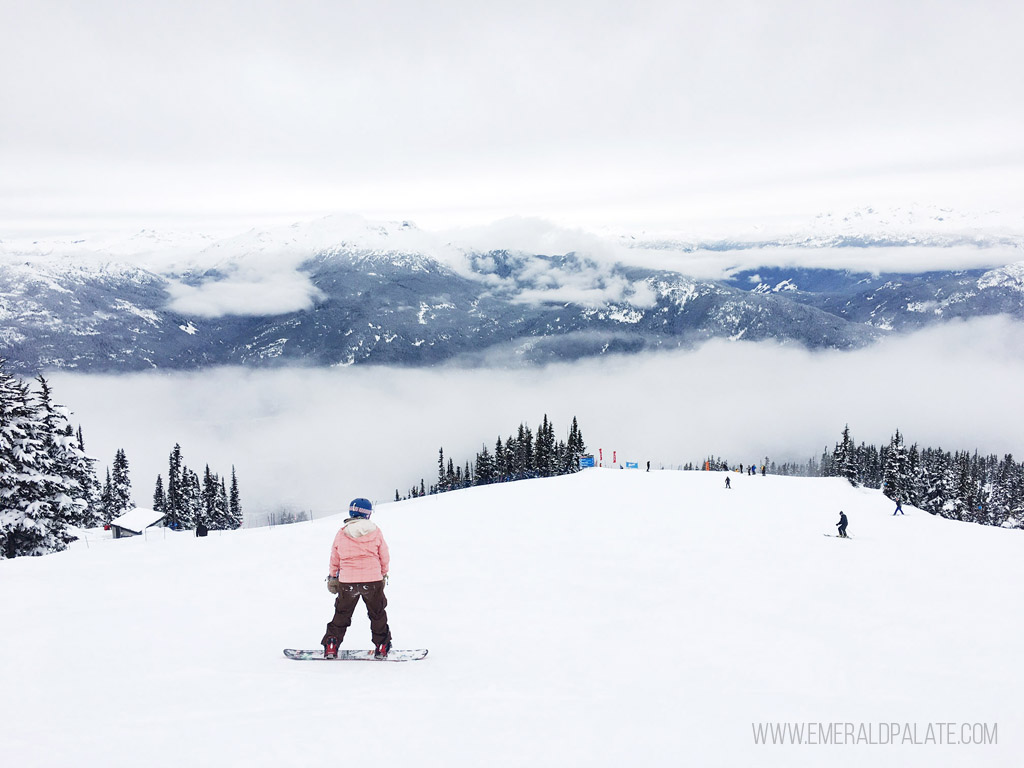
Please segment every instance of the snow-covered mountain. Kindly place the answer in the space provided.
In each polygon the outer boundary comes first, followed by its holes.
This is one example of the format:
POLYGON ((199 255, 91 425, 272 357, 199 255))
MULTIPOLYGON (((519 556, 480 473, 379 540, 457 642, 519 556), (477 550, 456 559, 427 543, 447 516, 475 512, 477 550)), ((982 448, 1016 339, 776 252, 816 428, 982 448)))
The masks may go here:
POLYGON ((697 223, 691 233, 670 232, 619 233, 618 238, 628 245, 693 250, 726 250, 779 247, 827 248, 906 247, 910 246, 947 248, 962 245, 984 248, 1003 247, 1020 249, 1024 240, 1024 214, 999 211, 966 211, 935 206, 865 207, 851 210, 822 212, 812 217, 780 217, 758 221, 697 223))
MULTIPOLYGON (((385 766, 753 766, 1018 766, 1024 761, 1022 668, 1013 662, 1021 635, 1022 533, 938 519, 908 506, 899 518, 880 492, 852 487, 842 479, 731 475, 732 489, 724 489, 725 473, 594 469, 570 476, 482 487, 377 506, 374 515, 392 550, 388 614, 397 647, 430 648, 426 660, 405 664, 294 662, 281 657, 284 647, 317 647, 333 604, 324 584, 329 548, 344 515, 282 527, 212 533, 208 538, 151 530, 146 538, 81 541, 62 554, 0 562, 0 599, 5 619, 0 638, 0 739, 7 764, 21 766, 307 766, 338 761, 385 766), (822 724, 813 744, 758 744, 757 729, 769 725, 822 724), (830 538, 841 509, 849 516, 851 541, 830 538), (997 736, 994 744, 960 743, 986 734, 997 736)), ((357 611, 343 648, 369 647, 366 613, 357 611)))
POLYGON ((161 235, 145 231, 129 238, 0 244, 0 353, 19 371, 47 368, 111 371, 157 368, 188 369, 220 364, 273 365, 285 362, 316 365, 371 363, 426 365, 452 359, 540 362, 690 345, 711 338, 781 341, 813 348, 852 349, 868 344, 886 333, 917 328, 946 319, 1005 313, 1024 320, 1024 238, 1007 229, 986 235, 973 220, 933 232, 903 223, 898 231, 868 225, 810 226, 804 234, 780 238, 688 242, 640 237, 627 242, 556 230, 508 226, 486 236, 429 234, 406 222, 378 224, 351 217, 330 217, 276 231, 253 231, 229 239, 161 235), (914 251, 920 264, 969 248, 973 268, 898 270, 808 266, 800 261, 804 253, 841 262, 850 255, 914 251))

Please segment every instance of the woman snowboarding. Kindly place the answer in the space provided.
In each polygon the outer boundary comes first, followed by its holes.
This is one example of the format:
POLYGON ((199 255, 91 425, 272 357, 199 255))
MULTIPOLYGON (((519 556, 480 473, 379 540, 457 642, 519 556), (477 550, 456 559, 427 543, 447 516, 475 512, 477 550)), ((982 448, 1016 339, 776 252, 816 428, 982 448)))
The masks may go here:
POLYGON ((393 645, 386 612, 387 601, 384 591, 385 580, 389 569, 389 551, 381 530, 369 519, 372 512, 372 505, 367 499, 357 498, 351 502, 348 517, 336 535, 331 549, 328 578, 328 591, 337 595, 334 615, 321 642, 326 658, 335 658, 360 598, 365 604, 370 623, 376 658, 385 658, 393 645))

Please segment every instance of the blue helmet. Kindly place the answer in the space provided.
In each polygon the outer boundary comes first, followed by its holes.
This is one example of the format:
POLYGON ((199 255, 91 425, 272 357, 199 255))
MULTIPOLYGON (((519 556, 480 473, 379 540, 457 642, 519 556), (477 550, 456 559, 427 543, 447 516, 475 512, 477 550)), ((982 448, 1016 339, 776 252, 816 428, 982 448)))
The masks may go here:
POLYGON ((364 498, 356 498, 349 504, 349 517, 368 519, 372 513, 372 505, 370 501, 364 498))

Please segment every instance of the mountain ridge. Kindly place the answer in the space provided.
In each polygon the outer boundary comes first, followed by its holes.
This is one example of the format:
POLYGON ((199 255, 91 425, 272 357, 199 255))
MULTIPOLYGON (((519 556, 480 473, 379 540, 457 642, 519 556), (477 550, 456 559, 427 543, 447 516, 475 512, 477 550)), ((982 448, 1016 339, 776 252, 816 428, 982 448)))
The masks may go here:
MULTIPOLYGON (((36 240, 31 248, 0 243, 0 351, 19 372, 56 368, 109 372, 152 369, 196 369, 212 365, 432 365, 453 359, 465 362, 538 363, 654 349, 687 347, 714 338, 799 344, 811 349, 859 349, 890 333, 917 329, 946 319, 1005 314, 1024 321, 1024 261, 1010 261, 991 268, 879 272, 770 263, 785 241, 768 239, 739 249, 764 264, 723 266, 717 279, 684 272, 679 261, 661 267, 629 258, 642 240, 616 250, 582 236, 581 250, 557 250, 567 243, 565 231, 542 232, 531 251, 509 234, 510 248, 478 249, 424 232, 408 222, 376 224, 352 217, 329 218, 275 232, 255 230, 215 242, 194 235, 179 241, 143 231, 142 243, 162 243, 164 251, 121 259, 124 246, 99 247, 78 239, 61 246, 36 240)), ((1018 256, 1021 241, 1000 233, 997 244, 981 247, 987 256, 1018 256)), ((921 237, 885 241, 887 248, 923 248, 921 237)), ((677 255, 687 253, 685 245, 654 241, 677 255)), ((855 248, 869 254, 878 246, 861 244, 855 248)), ((791 239, 784 248, 806 248, 791 239)))

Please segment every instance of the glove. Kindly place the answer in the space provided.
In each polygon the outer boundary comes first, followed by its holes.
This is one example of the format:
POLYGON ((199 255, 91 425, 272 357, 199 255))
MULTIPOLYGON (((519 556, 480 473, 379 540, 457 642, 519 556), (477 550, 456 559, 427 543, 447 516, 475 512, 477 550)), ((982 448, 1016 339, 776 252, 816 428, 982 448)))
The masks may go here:
POLYGON ((339 582, 338 578, 333 576, 329 576, 327 580, 327 585, 328 591, 332 594, 338 594, 339 590, 339 582))
POLYGON ((389 579, 388 574, 384 574, 383 577, 383 584, 386 588, 389 579))

